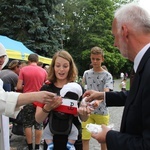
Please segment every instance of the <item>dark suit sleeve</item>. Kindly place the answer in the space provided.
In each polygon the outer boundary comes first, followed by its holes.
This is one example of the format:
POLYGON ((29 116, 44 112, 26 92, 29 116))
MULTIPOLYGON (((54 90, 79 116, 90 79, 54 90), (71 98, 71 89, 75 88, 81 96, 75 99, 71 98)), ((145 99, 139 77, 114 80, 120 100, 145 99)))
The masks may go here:
POLYGON ((106 102, 107 107, 116 106, 124 106, 126 101, 127 96, 129 92, 127 91, 124 92, 122 91, 118 92, 106 92, 106 96, 105 94, 106 98, 105 96, 106 102))
POLYGON ((120 132, 111 130, 111 131, 108 132, 106 137, 107 149, 110 150, 135 150, 133 149, 132 149, 132 145, 129 140, 131 140, 129 139, 133 137, 127 134, 121 133, 120 132), (125 142, 126 141, 128 142, 125 142))

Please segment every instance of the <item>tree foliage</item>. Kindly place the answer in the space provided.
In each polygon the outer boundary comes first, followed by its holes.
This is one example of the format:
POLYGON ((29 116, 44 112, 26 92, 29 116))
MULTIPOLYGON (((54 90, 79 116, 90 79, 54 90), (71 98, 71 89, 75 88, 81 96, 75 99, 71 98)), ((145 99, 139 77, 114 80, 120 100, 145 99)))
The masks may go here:
MULTIPOLYGON (((126 70, 126 66, 130 66, 130 62, 122 57, 117 49, 113 47, 113 38, 111 32, 111 26, 113 18, 113 15, 119 1, 119 0, 114 1, 110 0, 100 0, 102 1, 96 0, 79 0, 81 1, 76 0, 74 1, 70 0, 66 0, 64 4, 65 19, 65 23, 70 25, 70 28, 64 32, 66 36, 64 43, 65 48, 67 48, 72 54, 73 55, 79 69, 80 75, 82 75, 85 70, 89 68, 88 67, 90 63, 90 49, 94 46, 98 46, 102 48, 104 50, 105 54, 105 60, 104 64, 108 67, 109 71, 114 75, 120 74, 120 70, 129 72, 126 70)), ((125 2, 121 1, 120 0, 120 4, 125 2)), ((129 69, 130 71, 130 67, 128 67, 129 69)))
POLYGON ((37 53, 45 56, 49 56, 52 57, 54 52, 60 48, 61 46, 61 34, 59 30, 56 30, 56 28, 59 28, 61 24, 55 17, 56 14, 62 15, 59 11, 60 10, 55 9, 57 4, 58 4, 64 1, 62 0, 11 0, 7 1, 3 0, 1 0, 0 5, 0 13, 1 23, 0 34, 5 35, 11 38, 24 42, 24 43, 28 48, 37 53))
POLYGON ((120 74, 120 72, 129 72, 131 67, 131 63, 127 60, 123 58, 117 49, 113 47, 113 38, 111 34, 111 25, 112 23, 114 10, 120 5, 124 3, 132 1, 133 0, 10 0, 8 1, 4 0, 0 0, 0 11, 1 23, 0 34, 5 35, 16 40, 22 41, 28 48, 37 53, 44 56, 48 57, 52 57, 55 52, 60 49, 64 49, 69 51, 72 55, 76 63, 79 70, 79 74, 82 75, 85 70, 88 69, 90 62, 90 50, 93 46, 97 46, 101 47, 104 51, 105 55, 105 64, 110 72, 114 75, 120 74))

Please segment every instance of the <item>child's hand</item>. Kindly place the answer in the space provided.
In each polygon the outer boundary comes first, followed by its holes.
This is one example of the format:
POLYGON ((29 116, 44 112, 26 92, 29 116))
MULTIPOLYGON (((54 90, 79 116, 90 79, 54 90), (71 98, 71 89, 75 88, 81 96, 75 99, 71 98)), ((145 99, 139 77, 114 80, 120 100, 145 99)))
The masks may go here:
POLYGON ((101 102, 99 100, 95 100, 91 102, 87 105, 93 109, 95 109, 99 106, 101 102))
POLYGON ((87 102, 85 101, 86 97, 82 99, 81 104, 83 106, 88 107, 92 110, 96 109, 100 104, 102 102, 98 100, 94 100, 91 102, 87 102))

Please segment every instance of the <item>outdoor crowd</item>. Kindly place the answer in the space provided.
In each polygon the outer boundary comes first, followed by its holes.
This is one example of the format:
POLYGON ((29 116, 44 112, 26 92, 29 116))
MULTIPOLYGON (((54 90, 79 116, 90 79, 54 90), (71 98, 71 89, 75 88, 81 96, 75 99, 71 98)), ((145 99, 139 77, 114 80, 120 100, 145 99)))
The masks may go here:
POLYGON ((82 83, 75 82, 78 76, 78 71, 72 56, 65 50, 60 50, 55 53, 52 59, 50 66, 43 68, 39 63, 37 54, 30 54, 28 57, 28 63, 24 65, 17 60, 12 60, 8 65, 8 69, 2 69, 8 62, 6 51, 3 45, 0 45, 0 66, 1 70, 0 75, 0 98, 1 130, 0 135, 1 149, 9 150, 9 135, 7 136, 7 130, 9 130, 9 122, 14 120, 12 119, 22 112, 22 116, 23 127, 27 145, 29 150, 38 150, 42 139, 44 139, 44 150, 89 150, 89 141, 91 136, 99 142, 101 150, 150 150, 150 144, 150 79, 149 81, 150 73, 150 14, 137 4, 129 3, 116 10, 112 24, 112 33, 114 37, 114 46, 117 47, 122 55, 134 63, 133 70, 134 74, 134 78, 130 84, 130 90, 113 91, 113 78, 105 66, 102 65, 104 61, 104 52, 100 47, 96 46, 91 48, 90 58, 91 62, 89 70, 86 70, 83 75, 82 83), (109 127, 109 113, 107 107, 111 107, 113 106, 124 106, 124 110, 121 123, 120 131, 116 131, 109 127), (91 124, 96 124, 101 125, 101 131, 95 132, 94 128, 87 130, 87 126, 91 124), (35 140, 33 143, 33 134, 32 127, 34 127, 35 136, 35 140))

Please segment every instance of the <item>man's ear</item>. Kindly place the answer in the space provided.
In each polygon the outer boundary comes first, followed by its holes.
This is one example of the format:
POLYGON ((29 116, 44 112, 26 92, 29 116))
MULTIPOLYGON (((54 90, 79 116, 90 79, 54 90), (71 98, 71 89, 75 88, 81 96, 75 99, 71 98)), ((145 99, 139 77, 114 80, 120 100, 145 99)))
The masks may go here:
POLYGON ((122 29, 121 27, 122 31, 122 34, 123 38, 128 38, 128 29, 126 25, 122 25, 122 29))

